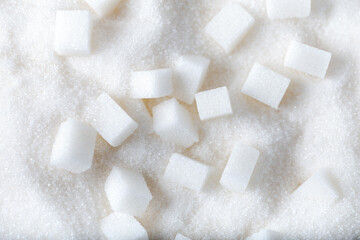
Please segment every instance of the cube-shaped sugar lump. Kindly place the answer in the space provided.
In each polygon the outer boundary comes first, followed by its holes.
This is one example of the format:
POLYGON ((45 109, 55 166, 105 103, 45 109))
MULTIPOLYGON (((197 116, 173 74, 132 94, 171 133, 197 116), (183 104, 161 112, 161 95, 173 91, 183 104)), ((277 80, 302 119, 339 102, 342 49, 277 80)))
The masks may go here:
POLYGON ((123 213, 115 212, 101 220, 101 230, 108 240, 148 240, 148 236, 147 232, 144 228, 133 216, 123 213))
POLYGON ((243 86, 241 92, 265 104, 277 109, 290 83, 290 79, 279 74, 257 63, 255 63, 249 74, 247 79, 243 86))
POLYGON ((164 178, 166 180, 177 184, 197 192, 200 192, 203 188, 211 172, 211 167, 207 165, 177 153, 173 153, 171 157, 165 171, 164 178))
POLYGON ((206 91, 200 92, 195 95, 197 108, 198 110, 199 116, 201 120, 206 120, 218 117, 230 115, 233 113, 229 95, 227 87, 221 87, 219 88, 213 89, 206 91))
POLYGON ((287 51, 284 63, 285 66, 294 69, 320 78, 324 78, 326 74, 331 58, 331 53, 296 41, 293 41, 287 51))
POLYGON ((181 56, 176 62, 174 69, 174 90, 173 95, 175 98, 188 104, 193 104, 195 94, 197 93, 202 85, 207 73, 210 64, 210 60, 206 58, 201 56, 190 55, 181 56))
POLYGON ((276 19, 297 18, 303 18, 308 17, 310 16, 311 8, 311 0, 267 0, 266 5, 267 3, 267 13, 269 18, 272 19, 276 19))
POLYGON ((221 185, 229 190, 237 192, 244 192, 247 187, 256 164, 260 154, 258 150, 252 147, 245 145, 238 141, 234 146, 225 168, 221 177, 220 182, 221 185))
POLYGON ((56 15, 55 32, 55 52, 60 55, 67 56, 85 55, 89 55, 91 52, 92 26, 92 19, 90 14, 88 11, 78 10, 63 10, 61 11, 57 11, 56 15))
POLYGON ((247 33, 254 23, 254 19, 239 3, 231 2, 226 5, 222 9, 207 25, 205 29, 206 34, 213 38, 228 54, 237 46, 247 33))
POLYGON ((124 141, 138 128, 138 124, 106 93, 102 93, 96 101, 95 108, 96 114, 94 120, 92 124, 97 131, 108 143, 114 147, 118 146, 124 141))
POLYGON ((152 109, 153 115, 153 128, 156 134, 160 136, 164 141, 168 141, 176 144, 183 147, 191 147, 194 143, 199 141, 198 130, 193 121, 189 112, 174 99, 170 99, 163 102, 159 104, 152 109))
POLYGON ((85 0, 88 4, 100 17, 104 17, 112 13, 119 4, 122 1, 120 0, 85 0))
POLYGON ((53 145, 51 157, 50 164, 60 168, 64 169, 73 173, 81 173, 91 168, 94 153, 96 138, 96 131, 92 127, 77 120, 69 119, 61 124, 56 136, 55 141, 53 145))
POLYGON ((254 234, 247 238, 245 239, 248 240, 285 240, 284 236, 281 233, 266 229, 263 229, 258 232, 254 234))
POLYGON ((109 201, 111 207, 114 211, 126 213, 135 216, 141 216, 145 211, 148 205, 152 198, 152 195, 148 188, 144 178, 141 174, 133 170, 117 167, 113 167, 113 168, 105 183, 105 192, 109 201))
POLYGON ((131 96, 132 98, 141 99, 158 98, 167 96, 173 93, 173 89, 172 70, 167 68, 165 69, 159 69, 147 71, 139 71, 131 73, 131 80, 130 84, 131 96))
POLYGON ((191 240, 191 239, 186 237, 183 235, 179 233, 178 233, 175 238, 174 240, 191 240))

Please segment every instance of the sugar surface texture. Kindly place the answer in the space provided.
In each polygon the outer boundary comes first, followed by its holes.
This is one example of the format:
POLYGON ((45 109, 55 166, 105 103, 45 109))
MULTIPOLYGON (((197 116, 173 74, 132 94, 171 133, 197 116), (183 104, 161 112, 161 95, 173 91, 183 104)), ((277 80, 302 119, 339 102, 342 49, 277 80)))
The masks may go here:
POLYGON ((311 0, 266 0, 267 13, 269 18, 272 19, 277 19, 298 18, 303 18, 308 17, 310 16, 311 8, 311 0))
POLYGON ((179 233, 178 233, 175 238, 174 240, 191 240, 191 239, 186 237, 183 235, 179 233))
POLYGON ((120 0, 85 0, 90 7, 101 17, 104 17, 112 13, 119 4, 122 1, 120 0))
POLYGON ((245 240, 283 240, 285 239, 283 235, 279 233, 271 230, 265 229, 263 229, 258 232, 252 235, 245 240))

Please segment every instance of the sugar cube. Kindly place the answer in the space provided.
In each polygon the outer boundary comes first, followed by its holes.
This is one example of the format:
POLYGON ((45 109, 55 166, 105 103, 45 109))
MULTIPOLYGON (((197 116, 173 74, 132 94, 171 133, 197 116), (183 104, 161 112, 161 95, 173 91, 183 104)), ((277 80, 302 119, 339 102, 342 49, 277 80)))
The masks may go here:
POLYGON ((281 233, 266 229, 263 229, 258 232, 254 234, 247 238, 245 239, 248 240, 283 240, 284 238, 284 237, 281 233))
POLYGON ((200 92, 195 95, 197 108, 199 113, 200 120, 206 120, 218 117, 230 115, 233 113, 229 95, 228 90, 225 86, 218 88, 206 91, 200 92))
POLYGON ((285 66, 320 78, 324 78, 326 74, 331 58, 331 53, 296 41, 293 41, 287 51, 284 63, 285 66))
POLYGON ((174 99, 170 99, 163 102, 159 104, 152 109, 153 115, 153 128, 156 134, 157 134, 165 141, 172 142, 183 147, 191 147, 194 143, 199 141, 198 130, 194 124, 192 119, 190 113, 174 99))
POLYGON ((290 79, 279 74, 257 63, 255 63, 249 74, 247 79, 243 86, 241 92, 255 99, 276 109, 277 109, 290 83, 290 79))
POLYGON ((186 237, 183 235, 179 233, 178 233, 175 238, 174 240, 191 240, 191 239, 186 237))
POLYGON ((194 100, 195 93, 197 93, 202 85, 207 73, 210 62, 210 60, 206 58, 201 56, 190 55, 182 56, 176 61, 174 71, 174 90, 173 95, 175 98, 188 104, 192 104, 194 100))
POLYGON ((254 23, 254 19, 239 3, 230 2, 208 23, 204 31, 211 37, 229 54, 240 42, 245 36, 254 23))
POLYGON ((131 81, 130 85, 131 93, 131 97, 139 99, 156 98, 164 97, 170 95, 173 91, 172 70, 167 68, 165 69, 159 69, 147 71, 139 71, 131 73, 131 81))
POLYGON ((105 186, 105 191, 111 207, 114 211, 127 213, 131 215, 137 216, 141 216, 145 211, 148 205, 152 198, 152 195, 148 188, 144 178, 141 174, 135 171, 123 168, 117 167, 113 167, 111 172, 106 181, 105 186))
POLYGON ((200 192, 203 188, 211 172, 211 167, 207 165, 177 153, 173 153, 171 157, 165 171, 164 178, 168 181, 176 183, 184 187, 188 188, 197 192, 200 192))
POLYGON ((101 229, 104 234, 108 240, 148 240, 148 236, 147 232, 144 228, 133 216, 123 213, 115 212, 101 220, 101 229))
POLYGON ((61 124, 56 136, 55 141, 53 145, 51 156, 50 164, 60 168, 64 169, 73 173, 81 173, 91 168, 94 153, 96 138, 96 131, 92 127, 77 120, 69 119, 61 124))
POLYGON ((91 52, 92 25, 92 19, 90 14, 88 11, 78 10, 63 10, 61 11, 57 11, 56 15, 55 32, 55 52, 60 55, 68 56, 79 55, 89 55, 91 52))
POLYGON ((121 1, 122 0, 85 0, 90 7, 101 17, 104 17, 112 13, 117 6, 118 6, 121 1))
POLYGON ((303 18, 308 17, 310 16, 311 8, 311 0, 267 0, 266 5, 267 3, 267 13, 269 18, 272 19, 276 19, 297 18, 303 18))

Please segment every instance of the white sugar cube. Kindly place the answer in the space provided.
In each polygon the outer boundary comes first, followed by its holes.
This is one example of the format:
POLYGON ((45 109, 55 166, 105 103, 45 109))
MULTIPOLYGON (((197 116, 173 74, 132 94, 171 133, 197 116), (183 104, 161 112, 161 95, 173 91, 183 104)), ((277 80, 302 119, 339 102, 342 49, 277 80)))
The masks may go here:
POLYGON ((92 164, 93 157, 96 139, 96 131, 92 127, 77 120, 69 119, 61 124, 56 136, 55 141, 53 145, 51 157, 50 164, 74 173, 81 173, 91 168, 92 164))
POLYGON ((100 17, 104 17, 112 13, 119 4, 122 1, 120 0, 85 0, 88 4, 100 17))
POLYGON ((148 236, 147 232, 141 224, 132 216, 127 214, 115 212, 111 214, 105 218, 101 220, 101 229, 104 234, 108 240, 148 240, 148 236))
POLYGON ((167 68, 165 69, 159 69, 147 71, 139 71, 131 73, 131 83, 130 81, 131 96, 133 98, 140 99, 157 98, 164 97, 170 95, 173 91, 172 70, 167 68))
POLYGON ((173 95, 175 98, 188 104, 192 104, 194 100, 195 93, 197 93, 202 85, 207 73, 210 62, 210 60, 201 56, 187 55, 186 56, 182 56, 176 61, 174 71, 174 90, 173 95))
POLYGON ((135 171, 123 168, 117 167, 113 167, 113 168, 105 183, 105 191, 111 207, 114 211, 127 213, 131 215, 137 216, 141 216, 145 211, 148 205, 152 198, 152 195, 148 188, 144 178, 141 174, 135 171))
POLYGON ((230 2, 208 23, 204 31, 210 36, 228 53, 232 51, 239 43, 242 40, 254 23, 254 18, 244 9, 238 3, 230 2))
POLYGON ((248 240, 284 240, 284 236, 281 233, 266 229, 263 229, 256 233, 245 239, 248 240))
POLYGON ((191 240, 191 239, 186 237, 179 233, 178 233, 175 238, 174 240, 191 240))
POLYGON ((63 10, 61 11, 57 11, 56 15, 55 32, 55 50, 57 54, 66 56, 81 55, 89 55, 91 52, 92 25, 92 19, 90 14, 88 11, 78 10, 63 10))
POLYGON ((173 153, 171 157, 169 162, 166 168, 164 176, 165 180, 176 183, 184 187, 188 188, 197 192, 200 192, 203 188, 211 172, 211 167, 207 165, 177 153, 173 153))
POLYGON ((168 141, 184 147, 191 147, 194 143, 199 141, 198 130, 194 124, 192 119, 190 113, 174 99, 170 99, 159 104, 152 109, 153 115, 153 126, 155 133, 159 135, 164 141, 168 141))
POLYGON ((255 63, 249 74, 247 79, 243 86, 241 92, 255 99, 276 109, 277 109, 290 83, 290 79, 279 74, 257 63, 255 63))
POLYGON ((284 63, 285 66, 320 78, 324 78, 326 74, 331 58, 331 53, 296 41, 293 41, 287 51, 284 63))
POLYGON ((95 108, 96 114, 94 120, 92 124, 97 131, 108 143, 114 147, 118 146, 124 141, 137 129, 138 125, 109 95, 102 93, 97 99, 95 108))
POLYGON ((256 164, 260 154, 258 150, 252 147, 245 145, 238 141, 233 147, 232 151, 222 175, 220 182, 222 186, 232 191, 239 192, 244 192, 247 187, 256 164))
POLYGON ((267 13, 269 18, 272 19, 276 19, 297 18, 303 18, 308 17, 310 16, 311 8, 311 0, 267 0, 266 5, 267 3, 267 13))
POLYGON ((229 90, 225 87, 218 88, 206 91, 200 92, 195 95, 197 108, 199 113, 200 120, 206 120, 218 117, 230 115, 233 113, 228 91, 229 90))

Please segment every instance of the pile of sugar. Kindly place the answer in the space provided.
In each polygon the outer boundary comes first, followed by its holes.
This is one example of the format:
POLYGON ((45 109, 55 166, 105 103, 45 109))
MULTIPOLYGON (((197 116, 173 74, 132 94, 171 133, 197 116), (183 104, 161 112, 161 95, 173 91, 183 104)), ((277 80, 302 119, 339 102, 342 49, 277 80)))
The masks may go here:
POLYGON ((245 39, 231 54, 227 54, 203 32, 206 24, 224 6, 224 1, 193 0, 179 1, 155 0, 125 0, 114 14, 102 20, 94 20, 93 53, 88 57, 58 57, 53 50, 53 35, 56 9, 90 9, 84 1, 78 0, 5 0, 0 2, 0 110, 0 236, 4 239, 103 239, 98 221, 111 212, 104 190, 105 180, 113 165, 132 168, 144 174, 153 198, 146 212, 139 220, 148 232, 151 239, 173 239, 178 232, 192 239, 241 239, 265 227, 283 233, 291 239, 351 239, 360 236, 360 177, 359 76, 360 50, 356 47, 360 38, 360 1, 313 0, 311 16, 305 19, 271 20, 267 18, 264 0, 238 0, 245 9, 255 17, 255 24, 245 39), (195 104, 187 106, 200 126, 200 142, 185 150, 164 142, 151 131, 151 119, 144 112, 158 103, 158 100, 128 100, 130 72, 169 67, 175 59, 184 54, 199 54, 211 59, 209 73, 200 91, 227 86, 233 103, 233 116, 199 123, 195 104), (48 166, 53 141, 60 122, 70 117, 89 122, 90 116, 88 109, 102 91, 107 92, 117 100, 141 126, 121 147, 113 148, 99 137, 97 141, 93 168, 80 175, 76 175, 48 166), (278 111, 268 107, 240 93, 241 87, 255 61, 293 79, 278 111), (221 188, 218 182, 233 145, 238 140, 256 147, 261 153, 255 175, 246 194, 232 193, 221 188), (162 177, 172 152, 178 152, 216 168, 214 184, 199 194, 165 182, 162 177), (342 198, 332 206, 319 206, 288 199, 288 195, 316 171, 327 166, 337 179, 342 190, 342 198), (284 67, 283 60, 288 46, 293 39, 331 52, 333 56, 326 79, 314 78, 284 67))

